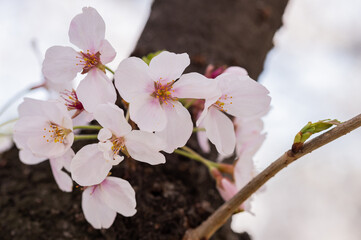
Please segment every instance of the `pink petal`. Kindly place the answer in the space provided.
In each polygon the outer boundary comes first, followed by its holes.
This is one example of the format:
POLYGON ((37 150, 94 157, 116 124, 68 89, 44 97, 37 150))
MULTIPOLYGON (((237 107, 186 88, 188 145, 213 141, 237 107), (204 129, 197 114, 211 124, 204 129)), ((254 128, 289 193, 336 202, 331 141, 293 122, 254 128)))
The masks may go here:
POLYGON ((153 90, 154 92, 154 82, 149 73, 149 68, 147 64, 141 59, 134 57, 130 57, 122 61, 115 72, 114 79, 115 85, 120 95, 125 101, 130 102, 135 101, 139 98, 143 98, 147 95, 150 95, 153 90))
POLYGON ((109 129, 112 133, 118 137, 124 136, 125 135, 129 133, 132 129, 132 128, 129 123, 125 119, 123 110, 119 108, 119 107, 112 103, 107 103, 109 104, 105 104, 99 105, 94 114, 95 119, 97 120, 102 127, 109 129))
POLYGON ((114 60, 116 53, 114 49, 111 45, 107 40, 103 40, 99 51, 101 55, 100 54, 100 59, 102 63, 102 64, 106 64, 114 60))
POLYGON ((247 73, 246 69, 243 68, 238 66, 230 66, 232 67, 227 67, 229 68, 225 69, 224 73, 231 73, 236 74, 240 76, 246 76, 248 75, 248 71, 247 73))
POLYGON ((198 118, 196 124, 199 127, 201 123, 202 123, 204 119, 207 115, 210 107, 218 100, 220 96, 218 95, 207 99, 206 100, 204 104, 204 108, 202 112, 198 118))
POLYGON ((105 128, 104 128, 100 129, 100 130, 97 137, 100 142, 104 142, 112 137, 112 133, 109 129, 105 128))
POLYGON ((112 167, 112 164, 104 159, 103 154, 98 148, 98 144, 91 144, 85 146, 77 152, 71 163, 70 168, 73 180, 77 182, 80 186, 89 186, 101 183, 105 179, 109 172, 112 167))
POLYGON ((245 152, 237 161, 234 168, 234 177, 235 183, 238 189, 242 189, 254 176, 255 175, 255 171, 254 164, 252 158, 252 154, 250 153, 245 152))
POLYGON ((99 191, 99 195, 101 199, 108 207, 117 212, 127 217, 132 216, 136 213, 136 208, 135 210, 136 204, 135 193, 132 187, 129 182, 120 178, 114 177, 108 177, 101 183, 99 191))
POLYGON ((19 153, 19 157, 21 161, 25 164, 32 165, 37 164, 46 160, 48 159, 44 157, 38 157, 33 154, 30 150, 26 149, 20 149, 19 153))
POLYGON ((85 110, 91 113, 94 113, 99 105, 109 103, 107 102, 114 103, 116 100, 116 93, 114 87, 112 83, 103 72, 97 69, 92 69, 87 75, 80 83, 77 89, 77 94, 78 98, 83 105, 85 110))
POLYGON ((141 131, 134 130, 125 136, 125 144, 128 152, 133 159, 153 165, 165 163, 165 158, 163 154, 158 152, 165 148, 165 143, 158 137, 155 134, 141 131))
POLYGON ((176 148, 184 146, 187 142, 191 135, 193 130, 193 125, 190 114, 186 108, 184 108, 182 104, 178 102, 173 102, 174 107, 170 104, 165 108, 165 112, 167 116, 168 120, 165 129, 159 132, 156 132, 156 135, 163 139, 167 145, 164 151, 168 153, 172 153, 176 148))
POLYGON ((68 137, 66 138, 69 140, 64 140, 63 143, 51 141, 51 140, 48 142, 46 141, 47 137, 44 138, 42 133, 40 132, 39 134, 28 139, 27 144, 32 152, 37 155, 49 157, 58 157, 62 155, 67 151, 69 150, 72 145, 74 138, 74 137, 73 133, 69 133, 68 137))
POLYGON ((251 117, 259 114, 270 108, 269 107, 271 98, 268 95, 268 91, 265 87, 246 76, 241 77, 237 75, 233 74, 222 74, 215 79, 219 81, 219 86, 221 87, 223 95, 227 95, 228 99, 225 103, 224 109, 225 109, 227 113, 237 117, 251 117))
MULTIPOLYGON (((208 139, 208 138, 205 131, 198 131, 197 133, 197 137, 198 143, 200 147, 204 153, 209 153, 211 149, 210 146, 208 139)), ((202 127, 201 125, 200 127, 202 127)))
POLYGON ((139 98, 137 101, 133 101, 129 106, 130 118, 138 125, 139 129, 150 132, 156 131, 160 131, 164 129, 167 123, 167 117, 165 112, 163 108, 160 104, 159 100, 153 97, 149 96, 149 97, 143 99, 139 98))
POLYGON ((85 7, 82 9, 83 13, 77 15, 72 19, 69 30, 69 38, 71 43, 84 50, 88 50, 94 53, 100 50, 102 42, 105 37, 105 25, 104 21, 97 11, 93 8, 89 7, 85 7))
POLYGON ((235 144, 236 140, 235 138, 234 127, 232 121, 223 113, 214 107, 210 107, 207 115, 204 120, 204 124, 208 138, 216 147, 218 152, 223 155, 228 155, 234 152, 235 144))
POLYGON ((56 162, 59 160, 56 158, 52 158, 50 159, 49 160, 53 175, 56 182, 61 190, 67 192, 71 192, 73 187, 73 182, 70 176, 62 170, 62 168, 63 166, 56 162))
POLYGON ((213 80, 214 79, 209 79, 200 74, 196 73, 189 73, 181 76, 179 80, 174 83, 173 86, 174 93, 172 96, 180 98, 186 98, 205 99, 212 98, 217 96, 217 100, 221 95, 221 93, 218 87, 217 81, 213 80))
POLYGON ((99 186, 92 186, 85 189, 82 195, 82 207, 85 218, 94 228, 99 229, 103 228, 107 229, 112 225, 116 217, 116 212, 107 206, 100 198, 101 192, 99 189, 99 186))
POLYGON ((73 80, 76 76, 78 72, 81 72, 82 66, 77 64, 79 63, 79 58, 78 60, 79 53, 74 50, 73 48, 69 47, 57 46, 53 46, 46 51, 45 58, 43 62, 42 71, 46 79, 52 82, 60 84, 73 80))
POLYGON ((237 192, 238 191, 234 183, 230 182, 227 178, 222 178, 221 182, 221 186, 217 188, 222 198, 226 201, 230 200, 237 192))
POLYGON ((149 65, 149 66, 153 79, 158 80, 161 78, 165 81, 170 82, 170 81, 178 79, 184 71, 186 67, 190 64, 190 60, 188 54, 185 53, 179 54, 172 53, 167 51, 164 51, 152 59, 149 65))

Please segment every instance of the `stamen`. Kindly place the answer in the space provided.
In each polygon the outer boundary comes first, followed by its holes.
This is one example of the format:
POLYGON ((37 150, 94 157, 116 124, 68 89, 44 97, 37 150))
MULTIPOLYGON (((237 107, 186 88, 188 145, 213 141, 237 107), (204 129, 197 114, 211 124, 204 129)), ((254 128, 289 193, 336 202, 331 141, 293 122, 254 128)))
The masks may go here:
POLYGON ((43 128, 46 133, 47 134, 43 135, 47 142, 62 143, 64 142, 64 140, 71 131, 71 130, 64 128, 54 123, 50 122, 49 129, 49 131, 47 128, 43 128), (51 132, 53 134, 49 135, 48 135, 47 132, 51 132), (46 138, 48 136, 47 140, 46 138))
POLYGON ((83 51, 80 51, 80 55, 82 56, 77 56, 75 57, 79 59, 79 63, 75 65, 79 65, 83 66, 83 69, 82 74, 84 74, 88 72, 93 68, 95 67, 99 68, 104 71, 104 67, 100 60, 100 55, 101 55, 99 51, 94 54, 90 53, 90 52, 88 49, 85 54, 83 51))
MULTIPOLYGON (((165 103, 166 105, 171 104, 174 108, 174 105, 170 102, 174 101, 177 101, 177 98, 172 96, 172 93, 176 92, 172 88, 175 81, 173 79, 172 81, 165 84, 163 84, 159 81, 154 82, 154 92, 150 95, 160 100, 161 105, 162 104, 165 103)), ((159 79, 162 80, 162 78, 159 79)))
POLYGON ((228 96, 227 94, 223 95, 213 104, 213 105, 217 107, 220 110, 224 112, 227 112, 227 109, 224 107, 227 107, 228 104, 233 104, 233 102, 230 102, 230 99, 234 98, 232 96, 228 96))

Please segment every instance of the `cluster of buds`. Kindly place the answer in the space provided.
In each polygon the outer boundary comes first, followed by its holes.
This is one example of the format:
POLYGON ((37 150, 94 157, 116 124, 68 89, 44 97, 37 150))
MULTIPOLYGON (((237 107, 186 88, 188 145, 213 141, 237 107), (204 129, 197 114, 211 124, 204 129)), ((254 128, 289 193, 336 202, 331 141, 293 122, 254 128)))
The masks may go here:
MULTIPOLYGON (((105 22, 95 9, 87 7, 71 21, 69 32, 70 42, 82 50, 76 50, 70 47, 54 46, 47 50, 42 68, 45 79, 56 84, 69 84, 79 73, 85 76, 75 90, 63 90, 61 99, 44 101, 26 98, 19 108, 19 119, 14 127, 14 140, 18 148, 21 161, 27 164, 35 164, 49 159, 55 180, 63 191, 72 191, 74 181, 83 188, 82 206, 86 220, 95 228, 107 228, 111 226, 118 212, 126 217, 136 214, 136 204, 135 193, 129 182, 118 177, 108 176, 111 169, 121 164, 124 158, 130 158, 153 165, 166 163, 166 159, 161 152, 172 153, 185 146, 196 126, 201 147, 213 143, 221 156, 229 156, 235 153, 237 160, 230 169, 221 164, 213 164, 210 169, 216 179, 221 195, 227 200, 254 175, 253 155, 263 141, 261 117, 268 111, 270 102, 267 89, 250 78, 245 70, 239 67, 222 68, 211 74, 183 73, 191 61, 187 53, 177 54, 165 51, 150 55, 145 59, 131 57, 123 60, 114 73, 114 82, 106 74, 107 64, 113 60, 116 54, 114 49, 105 38, 105 22), (74 140, 97 138, 97 143, 85 145, 76 153, 71 149, 74 140), (99 130, 97 135, 78 135, 77 129, 88 129, 99 130), (122 109, 116 105, 116 90, 127 105, 122 109), (226 168, 233 178, 227 178, 216 172, 226 168), (193 113, 197 119, 195 125, 187 108, 194 104, 193 113), (78 126, 95 119, 100 125, 78 126)), ((241 210, 248 209, 242 205, 241 210)))

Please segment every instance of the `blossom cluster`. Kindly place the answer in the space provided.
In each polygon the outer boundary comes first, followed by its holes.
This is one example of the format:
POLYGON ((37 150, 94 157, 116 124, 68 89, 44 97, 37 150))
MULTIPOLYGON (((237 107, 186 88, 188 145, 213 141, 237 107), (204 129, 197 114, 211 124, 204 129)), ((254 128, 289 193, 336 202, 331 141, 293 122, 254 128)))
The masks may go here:
MULTIPOLYGON (((212 166, 210 170, 217 182, 217 187, 225 200, 229 199, 252 178, 255 172, 252 157, 264 140, 261 117, 269 110, 270 99, 267 89, 249 77, 247 71, 239 67, 233 67, 218 69, 208 69, 204 75, 197 73, 183 73, 191 61, 187 53, 179 54, 163 51, 151 59, 149 64, 140 58, 130 57, 123 60, 114 73, 114 79, 109 78, 105 72, 110 69, 105 65, 112 61, 116 55, 115 50, 105 38, 105 23, 97 11, 90 7, 85 7, 83 12, 74 17, 70 24, 69 39, 78 49, 70 47, 56 46, 49 48, 46 53, 42 70, 45 78, 49 83, 66 86, 80 73, 84 77, 75 89, 64 89, 59 99, 45 101, 27 98, 19 107, 19 118, 14 127, 14 141, 19 149, 20 160, 26 164, 36 164, 48 159, 55 179, 60 189, 67 192, 72 191, 74 181, 83 188, 82 207, 86 220, 95 228, 109 228, 113 223, 117 212, 127 217, 136 214, 136 203, 135 192, 128 181, 114 176, 109 176, 112 168, 122 163, 125 157, 153 165, 164 164, 166 160, 162 152, 172 153, 179 148, 184 147, 196 128, 200 147, 206 152, 210 150, 209 141, 213 143, 221 158, 236 155, 236 160, 228 172, 233 177, 223 176, 221 164, 212 166), (83 139, 90 136, 78 134, 79 129, 88 129, 99 130, 96 138, 97 142, 83 146, 76 154, 71 148, 75 140, 83 139), (115 104, 117 92, 126 104, 121 108, 115 104), (100 125, 86 125, 95 119, 100 125)), ((246 203, 240 206, 240 210, 250 210, 246 203)))

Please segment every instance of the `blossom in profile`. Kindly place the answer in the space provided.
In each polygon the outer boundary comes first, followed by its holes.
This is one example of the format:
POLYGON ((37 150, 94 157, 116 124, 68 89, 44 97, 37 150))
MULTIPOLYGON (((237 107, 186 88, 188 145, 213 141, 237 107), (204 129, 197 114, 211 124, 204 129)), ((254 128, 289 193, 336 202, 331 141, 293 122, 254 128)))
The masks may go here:
POLYGON ((133 57, 123 60, 119 66, 115 73, 115 85, 123 99, 129 103, 130 118, 136 123, 141 130, 151 132, 155 131, 157 135, 164 139, 168 146, 163 151, 170 153, 176 148, 185 145, 192 133, 193 125, 190 114, 184 106, 179 102, 179 98, 188 98, 203 99, 208 98, 216 94, 217 90, 217 86, 203 77, 202 75, 196 73, 192 73, 181 75, 190 62, 189 56, 185 53, 179 54, 163 51, 152 59, 148 65, 141 59, 133 57))
POLYGON ((250 118, 264 112, 269 109, 270 99, 268 90, 260 84, 251 79, 248 75, 244 74, 226 72, 213 79, 209 79, 209 81, 214 81, 217 83, 221 93, 215 97, 206 99, 203 111, 197 121, 197 126, 203 124, 208 138, 216 147, 218 152, 222 155, 228 155, 233 153, 236 143, 236 138, 233 124, 230 118, 226 114, 236 117, 243 118, 250 118))
POLYGON ((105 228, 109 228, 114 222, 117 213, 127 217, 132 216, 136 213, 136 204, 135 193, 129 182, 120 178, 110 176, 106 178, 99 184, 86 187, 82 195, 82 207, 85 218, 95 229, 105 228))
POLYGON ((99 143, 87 145, 77 152, 71 164, 71 168, 72 178, 79 184, 83 186, 88 186, 98 184, 105 179, 113 165, 117 165, 124 159, 124 155, 128 155, 133 159, 153 165, 165 163, 165 156, 159 152, 165 147, 164 141, 155 135, 155 134, 138 130, 133 130, 125 119, 123 110, 114 104, 108 103, 99 106, 97 110, 93 115, 103 128, 99 132, 98 137, 99 143))
POLYGON ((105 24, 103 19, 95 9, 90 7, 84 7, 82 13, 74 17, 70 24, 69 35, 70 42, 83 50, 78 51, 70 47, 58 46, 54 46, 50 48, 46 52, 42 70, 45 78, 50 81, 56 84, 60 84, 74 79, 78 73, 88 74, 81 82, 77 88, 77 93, 80 100, 83 104, 85 109, 90 112, 93 112, 98 104, 110 102, 115 102, 116 98, 116 93, 111 80, 105 74, 105 64, 109 63, 115 58, 116 52, 107 40, 105 40, 105 24))

